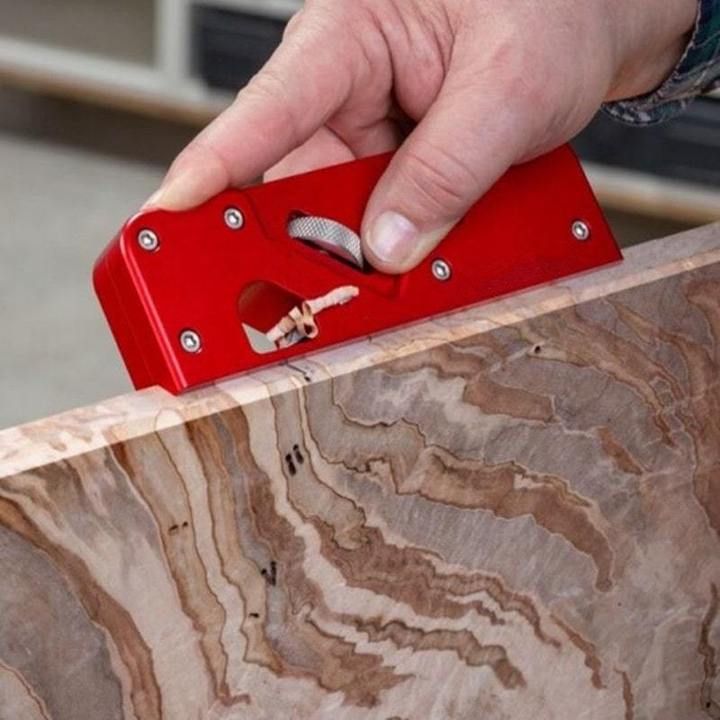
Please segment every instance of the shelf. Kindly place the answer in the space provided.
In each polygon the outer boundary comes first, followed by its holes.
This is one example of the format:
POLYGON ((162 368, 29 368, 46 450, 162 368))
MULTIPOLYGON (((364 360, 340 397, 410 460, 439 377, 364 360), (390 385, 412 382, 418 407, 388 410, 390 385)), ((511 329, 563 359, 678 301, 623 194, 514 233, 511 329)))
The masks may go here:
POLYGON ((608 209, 646 215, 653 217, 694 224, 706 224, 720 220, 720 189, 681 181, 668 179, 648 174, 586 163, 585 168, 591 183, 602 205, 608 209))
POLYGON ((33 42, 46 46, 82 52, 104 57, 152 66, 155 56, 155 8, 152 0, 124 0, 120 2, 104 0, 0 0, 0 32, 4 37, 33 42))
POLYGON ((171 84, 160 70, 141 64, 112 59, 93 57, 91 63, 85 53, 63 49, 52 48, 31 42, 0 37, 0 79, 9 84, 29 89, 117 107, 153 116, 202 124, 213 117, 227 105, 229 98, 221 94, 213 94, 202 84, 188 79, 171 84))
POLYGON ((303 4, 302 0, 191 0, 191 5, 234 9, 247 11, 252 13, 255 12, 271 17, 282 19, 288 19, 299 10, 300 10, 303 4))

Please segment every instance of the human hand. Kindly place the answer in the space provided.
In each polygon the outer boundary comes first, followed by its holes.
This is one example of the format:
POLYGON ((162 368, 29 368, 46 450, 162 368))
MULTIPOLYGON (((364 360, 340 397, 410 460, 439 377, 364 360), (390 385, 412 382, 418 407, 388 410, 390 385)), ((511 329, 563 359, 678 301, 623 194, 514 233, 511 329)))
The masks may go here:
POLYGON ((390 273, 405 272, 421 262, 480 197, 512 166, 554 149, 582 130, 604 102, 650 92, 663 81, 680 57, 697 14, 697 0, 514 0, 502 3, 491 0, 310 0, 290 22, 282 45, 262 71, 239 94, 233 105, 213 122, 179 155, 150 205, 182 210, 200 203, 229 186, 242 186, 271 168, 265 177, 272 179, 399 148, 368 204, 362 230, 365 257, 377 268, 390 273))

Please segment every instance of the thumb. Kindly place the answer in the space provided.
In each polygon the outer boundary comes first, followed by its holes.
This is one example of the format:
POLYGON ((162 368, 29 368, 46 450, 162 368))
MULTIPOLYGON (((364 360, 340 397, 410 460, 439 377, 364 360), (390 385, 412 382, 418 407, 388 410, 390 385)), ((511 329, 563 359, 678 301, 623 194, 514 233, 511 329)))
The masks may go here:
POLYGON ((365 255, 373 266, 387 273, 403 273, 415 267, 433 250, 472 206, 521 155, 521 147, 527 146, 527 131, 522 116, 511 111, 506 92, 500 88, 494 93, 465 84, 461 89, 454 89, 447 84, 429 111, 398 151, 385 174, 376 187, 368 205, 363 224, 363 242, 365 255))

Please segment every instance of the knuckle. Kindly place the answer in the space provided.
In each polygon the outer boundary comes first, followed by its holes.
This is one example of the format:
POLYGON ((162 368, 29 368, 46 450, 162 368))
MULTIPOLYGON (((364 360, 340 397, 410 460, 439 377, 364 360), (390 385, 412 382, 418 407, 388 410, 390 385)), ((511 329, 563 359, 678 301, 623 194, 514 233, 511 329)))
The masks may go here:
POLYGON ((245 102, 252 101, 272 106, 273 112, 278 125, 283 127, 288 134, 294 144, 299 144, 301 140, 301 121, 289 100, 291 95, 288 85, 288 79, 281 73, 276 71, 271 62, 263 68, 238 95, 236 102, 240 101, 245 102))
POLYGON ((240 90, 240 94, 251 95, 270 100, 281 100, 286 96, 288 89, 287 84, 287 80, 282 73, 276 72, 271 61, 259 72, 253 77, 244 91, 240 90))
POLYGON ((537 77, 531 76, 526 72, 518 72, 509 76, 505 82, 505 105, 507 112, 519 121, 521 120, 532 123, 533 120, 542 123, 556 104, 554 97, 554 89, 548 89, 546 84, 540 78, 545 76, 539 73, 537 77))
POLYGON ((443 217, 455 214, 467 204, 470 196, 479 186, 480 182, 477 170, 452 152, 436 145, 427 145, 409 151, 405 157, 404 168, 404 178, 419 206, 418 211, 421 216, 443 217))
POLYGON ((547 83, 547 78, 552 76, 551 68, 547 68, 547 56, 532 43, 525 42, 512 33, 507 36, 498 38, 489 52, 485 64, 485 73, 498 84, 505 112, 514 112, 536 117, 544 112, 552 102, 555 89, 559 83, 547 83))

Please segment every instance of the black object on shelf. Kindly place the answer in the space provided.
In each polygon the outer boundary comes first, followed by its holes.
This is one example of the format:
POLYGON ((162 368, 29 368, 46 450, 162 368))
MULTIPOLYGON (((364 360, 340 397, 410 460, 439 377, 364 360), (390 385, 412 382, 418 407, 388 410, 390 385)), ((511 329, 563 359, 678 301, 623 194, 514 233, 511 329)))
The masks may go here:
POLYGON ((265 63, 280 43, 286 22, 275 18, 249 12, 215 7, 207 5, 198 5, 193 8, 193 39, 195 72, 212 88, 235 91, 244 86, 265 63))
POLYGON ((603 114, 598 115, 588 128, 572 144, 583 159, 600 164, 653 174, 662 177, 688 181, 720 188, 720 99, 702 98, 696 101, 680 116, 664 124, 643 128, 625 125, 603 114))

